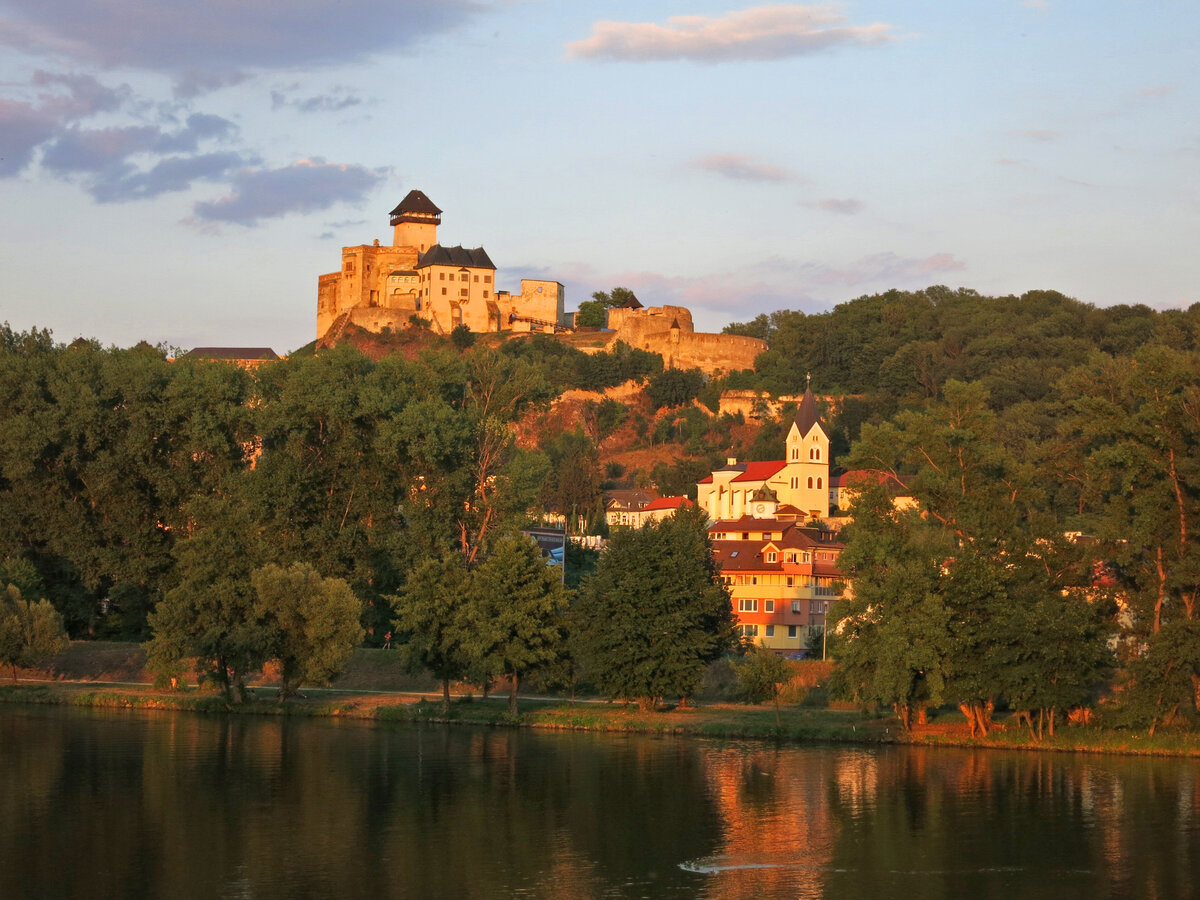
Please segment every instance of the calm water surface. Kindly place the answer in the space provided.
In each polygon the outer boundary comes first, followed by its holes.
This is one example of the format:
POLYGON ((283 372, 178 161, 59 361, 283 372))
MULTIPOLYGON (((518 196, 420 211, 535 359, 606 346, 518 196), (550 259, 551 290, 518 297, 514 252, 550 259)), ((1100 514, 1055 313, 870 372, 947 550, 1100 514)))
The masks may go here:
POLYGON ((1200 781, 1197 762, 946 750, 777 747, 683 739, 371 725, 362 723, 6 706, 0 709, 0 898, 107 897, 393 897, 438 898, 548 897, 1115 898, 1200 897, 1200 781))

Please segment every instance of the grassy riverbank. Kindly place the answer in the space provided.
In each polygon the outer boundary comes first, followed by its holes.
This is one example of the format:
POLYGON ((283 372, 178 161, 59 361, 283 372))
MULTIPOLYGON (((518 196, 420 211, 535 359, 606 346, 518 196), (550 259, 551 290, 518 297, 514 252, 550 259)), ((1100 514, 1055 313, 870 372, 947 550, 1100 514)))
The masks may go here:
POLYGON ((789 705, 779 707, 718 703, 644 711, 635 706, 589 699, 523 698, 519 716, 508 715, 506 698, 456 697, 448 713, 443 710, 433 679, 405 673, 399 653, 360 649, 345 672, 330 688, 304 691, 306 696, 278 703, 268 676, 255 683, 253 701, 231 708, 218 693, 192 688, 172 691, 153 688, 144 667, 144 655, 137 645, 76 641, 67 651, 40 670, 20 670, 21 682, 0 685, 0 702, 66 705, 79 707, 147 709, 264 716, 342 717, 390 722, 430 722, 622 733, 666 734, 792 742, 880 743, 1145 755, 1200 756, 1200 736, 1187 731, 1162 731, 1151 737, 1142 732, 1108 730, 1098 727, 1061 727, 1055 736, 1034 741, 1028 730, 1008 721, 984 739, 972 739, 960 715, 946 712, 928 726, 903 734, 894 718, 855 710, 789 705))

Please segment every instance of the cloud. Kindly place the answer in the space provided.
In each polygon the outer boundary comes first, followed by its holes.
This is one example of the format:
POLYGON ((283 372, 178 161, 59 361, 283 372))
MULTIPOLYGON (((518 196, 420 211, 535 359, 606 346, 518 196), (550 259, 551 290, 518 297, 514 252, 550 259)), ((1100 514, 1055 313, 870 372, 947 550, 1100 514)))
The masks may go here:
POLYGON ((84 187, 97 201, 107 203, 146 199, 165 192, 186 190, 193 180, 209 180, 232 170, 243 168, 255 161, 238 152, 212 152, 196 155, 202 142, 228 140, 238 131, 233 123, 219 116, 196 113, 188 116, 184 127, 169 132, 156 125, 90 128, 73 125, 59 129, 45 141, 41 159, 42 170, 62 178, 80 178, 84 187))
POLYGON ((431 34, 449 29, 478 13, 484 7, 474 0, 288 0, 281 2, 234 0, 78 0, 5 0, 0 19, 0 44, 27 52, 40 52, 104 66, 125 66, 184 75, 190 90, 203 89, 207 73, 226 73, 243 69, 270 69, 338 63, 416 44, 431 34))
POLYGON ((839 5, 812 5, 780 4, 733 11, 719 17, 697 15, 669 17, 666 24, 601 21, 594 23, 590 38, 566 44, 568 58, 587 58, 636 62, 683 60, 710 63, 755 60, 772 60, 813 54, 844 45, 874 46, 893 41, 892 26, 880 23, 863 26, 847 26, 839 5))
POLYGON ((803 205, 841 215, 855 215, 863 211, 865 204, 854 198, 826 198, 813 202, 808 202, 803 205))
POLYGON ((300 160, 292 165, 274 169, 254 168, 242 170, 233 176, 231 192, 215 201, 197 203, 194 207, 193 222, 209 222, 230 223, 252 226, 264 219, 280 217, 292 213, 307 213, 326 209, 336 204, 362 202, 369 192, 386 178, 386 169, 370 169, 357 165, 327 163, 322 160, 300 160))
POLYGON ((4 155, 0 162, 0 177, 14 177, 30 163, 37 148, 55 135, 60 127, 58 118, 47 111, 24 102, 0 99, 0 133, 3 137, 0 141, 4 155))
POLYGON ((271 91, 272 109, 277 110, 288 106, 302 113, 336 112, 362 104, 365 101, 361 97, 349 94, 349 89, 342 86, 335 86, 329 93, 301 98, 289 97, 289 92, 294 91, 296 86, 284 89, 271 91))
POLYGON ((1061 132, 1051 129, 1015 129, 1008 132, 1012 136, 1039 142, 1047 142, 1055 140, 1061 136, 1061 132))
POLYGON ((1176 86, 1168 84, 1161 85, 1149 86, 1141 89, 1137 92, 1139 97, 1146 99, 1156 99, 1170 95, 1176 90, 1176 86))
POLYGON ((770 164, 756 162, 745 156, 733 154, 716 154, 704 157, 691 163, 693 167, 735 180, 765 182, 782 182, 796 180, 795 176, 784 168, 770 164))
POLYGON ((150 198, 168 192, 177 192, 189 189, 195 181, 209 181, 221 178, 231 171, 237 170, 252 162, 239 153, 229 151, 209 153, 188 157, 169 157, 161 160, 146 171, 125 171, 108 178, 98 179, 89 190, 98 202, 123 202, 150 198))
POLYGON ((205 94, 227 87, 235 86, 248 80, 252 77, 249 73, 237 70, 221 72, 215 72, 204 70, 189 69, 176 75, 173 91, 176 100, 190 100, 205 94))

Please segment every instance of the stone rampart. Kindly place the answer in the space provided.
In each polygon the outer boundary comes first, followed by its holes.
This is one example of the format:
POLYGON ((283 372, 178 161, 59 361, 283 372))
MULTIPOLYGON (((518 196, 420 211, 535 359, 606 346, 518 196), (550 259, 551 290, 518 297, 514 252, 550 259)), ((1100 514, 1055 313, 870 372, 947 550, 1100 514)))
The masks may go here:
POLYGON ((609 327, 615 330, 608 346, 621 342, 636 348, 660 354, 667 368, 698 368, 710 375, 753 368, 755 357, 767 349, 767 344, 759 339, 742 336, 694 332, 691 312, 684 307, 665 306, 640 309, 614 309, 609 311, 609 327))

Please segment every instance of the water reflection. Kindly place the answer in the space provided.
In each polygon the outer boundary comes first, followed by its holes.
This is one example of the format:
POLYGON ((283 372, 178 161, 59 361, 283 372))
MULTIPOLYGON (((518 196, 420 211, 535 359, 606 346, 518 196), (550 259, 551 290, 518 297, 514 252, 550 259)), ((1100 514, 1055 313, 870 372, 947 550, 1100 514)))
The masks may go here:
POLYGON ((889 748, 777 748, 764 745, 514 731, 370 726, 366 723, 5 707, 0 716, 0 897, 196 896, 217 897, 800 897, 1186 897, 1200 894, 1192 862, 1200 859, 1200 793, 1195 762, 889 748))

